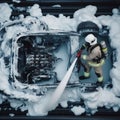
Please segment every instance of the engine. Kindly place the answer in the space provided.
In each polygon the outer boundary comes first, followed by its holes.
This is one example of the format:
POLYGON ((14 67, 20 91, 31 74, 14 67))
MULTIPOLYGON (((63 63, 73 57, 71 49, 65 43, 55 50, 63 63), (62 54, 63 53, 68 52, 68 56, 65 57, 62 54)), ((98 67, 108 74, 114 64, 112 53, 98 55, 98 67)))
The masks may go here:
POLYGON ((15 75, 15 78, 20 81, 20 82, 29 84, 38 83, 43 81, 47 81, 51 80, 55 82, 57 78, 56 79, 57 75, 55 71, 54 72, 55 65, 61 58, 56 57, 54 53, 56 51, 57 51, 62 43, 63 40, 66 40, 66 36, 61 37, 59 36, 47 36, 47 38, 45 34, 45 36, 28 36, 20 37, 17 41, 15 46, 17 46, 17 49, 15 48, 13 48, 17 50, 15 50, 15 55, 13 56, 19 56, 14 58, 17 60, 13 61, 16 63, 16 67, 18 74, 15 75), (57 40, 58 39, 60 40, 57 40))

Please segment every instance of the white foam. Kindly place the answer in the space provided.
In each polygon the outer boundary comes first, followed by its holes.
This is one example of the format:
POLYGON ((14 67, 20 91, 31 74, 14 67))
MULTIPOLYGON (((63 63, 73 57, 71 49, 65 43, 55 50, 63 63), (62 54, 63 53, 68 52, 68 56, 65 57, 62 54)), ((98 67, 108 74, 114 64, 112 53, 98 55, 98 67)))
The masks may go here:
MULTIPOLYGON (((73 18, 67 17, 61 14, 57 17, 50 15, 43 16, 39 5, 34 5, 29 11, 31 15, 26 17, 23 22, 23 27, 19 26, 15 26, 9 27, 6 29, 6 33, 4 36, 4 40, 1 45, 2 45, 1 48, 4 52, 4 56, 9 56, 10 54, 10 46, 5 43, 9 43, 10 39, 13 37, 16 32, 23 32, 28 30, 28 28, 33 31, 38 31, 39 28, 36 26, 39 25, 39 22, 36 22, 35 18, 36 16, 38 20, 42 20, 47 23, 50 29, 59 29, 67 31, 72 30, 70 31, 75 31, 77 26, 80 22, 89 20, 95 23, 101 28, 102 25, 106 25, 109 29, 110 31, 109 35, 110 39, 110 43, 112 47, 116 49, 117 53, 116 54, 117 60, 113 65, 114 67, 112 68, 110 73, 113 85, 113 89, 109 90, 110 89, 105 89, 99 88, 98 92, 84 94, 78 89, 65 89, 64 94, 60 90, 55 94, 60 93, 59 94, 60 97, 62 93, 62 96, 57 104, 52 106, 55 108, 58 104, 60 102, 62 107, 67 107, 67 101, 80 101, 81 97, 84 100, 85 108, 83 108, 81 106, 77 107, 73 107, 72 111, 73 111, 75 115, 79 115, 83 113, 88 110, 86 108, 90 108, 89 109, 93 115, 96 112, 98 107, 100 107, 105 106, 107 109, 112 108, 116 112, 119 110, 120 106, 120 98, 116 97, 120 95, 120 73, 119 75, 120 69, 120 52, 119 48, 120 44, 120 17, 118 9, 114 9, 113 11, 113 15, 112 16, 108 15, 106 16, 104 15, 96 17, 95 14, 97 10, 97 7, 91 5, 79 10, 74 13, 74 17, 73 18), (37 24, 34 24, 32 27, 28 24, 32 21, 37 24), (34 12, 37 11, 39 12, 34 12)), ((26 115, 35 116, 42 116, 47 115, 50 109, 45 111, 45 108, 51 98, 52 92, 54 91, 50 90, 48 91, 46 95, 42 96, 36 96, 35 94, 25 93, 22 92, 12 88, 11 87, 8 81, 9 70, 5 67, 3 58, 0 58, 0 76, 2 76, 0 79, 0 90, 4 91, 6 94, 10 94, 12 96, 8 97, 4 96, 6 95, 0 95, 0 103, 1 103, 7 99, 11 104, 12 107, 17 109, 18 107, 23 111, 28 110, 28 114, 26 115), (17 98, 17 101, 16 99, 12 98, 17 98)), ((9 20, 12 11, 8 4, 4 3, 6 4, 0 4, 0 14, 0 21, 3 25, 4 20, 9 20)), ((72 53, 73 53, 77 50, 78 46, 76 44, 72 44, 72 53)), ((55 95, 55 99, 52 104, 57 102, 56 101, 60 98, 55 95)), ((72 78, 75 79, 75 77, 72 78)))

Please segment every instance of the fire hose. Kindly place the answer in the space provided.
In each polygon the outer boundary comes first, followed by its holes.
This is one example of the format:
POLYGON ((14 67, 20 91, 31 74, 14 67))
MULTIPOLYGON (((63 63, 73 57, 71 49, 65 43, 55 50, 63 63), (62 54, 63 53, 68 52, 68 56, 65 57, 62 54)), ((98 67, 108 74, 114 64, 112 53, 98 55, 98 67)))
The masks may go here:
POLYGON ((78 73, 79 73, 81 66, 85 69, 85 65, 81 62, 81 58, 82 50, 80 49, 77 53, 77 55, 76 55, 78 59, 77 58, 77 63, 78 73))

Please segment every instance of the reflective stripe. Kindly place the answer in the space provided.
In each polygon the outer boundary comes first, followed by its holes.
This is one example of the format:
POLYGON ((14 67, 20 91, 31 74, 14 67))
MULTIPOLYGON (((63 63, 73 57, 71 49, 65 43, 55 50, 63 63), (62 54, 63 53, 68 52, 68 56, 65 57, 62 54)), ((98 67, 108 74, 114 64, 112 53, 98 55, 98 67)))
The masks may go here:
POLYGON ((101 82, 103 81, 103 76, 99 77, 98 76, 98 81, 101 82))
POLYGON ((106 48, 102 48, 103 53, 104 52, 107 52, 109 50, 106 48))
POLYGON ((90 75, 90 73, 88 72, 84 72, 84 76, 87 77, 91 76, 90 75))
POLYGON ((84 47, 87 47, 85 46, 87 45, 83 44, 84 47))
POLYGON ((97 63, 90 61, 87 63, 92 67, 99 67, 103 65, 105 61, 104 60, 103 58, 100 62, 101 63, 97 63))
POLYGON ((86 60, 87 56, 86 55, 82 55, 83 60, 86 60))
POLYGON ((108 49, 107 48, 103 48, 102 50, 105 55, 107 55, 108 51, 108 49))

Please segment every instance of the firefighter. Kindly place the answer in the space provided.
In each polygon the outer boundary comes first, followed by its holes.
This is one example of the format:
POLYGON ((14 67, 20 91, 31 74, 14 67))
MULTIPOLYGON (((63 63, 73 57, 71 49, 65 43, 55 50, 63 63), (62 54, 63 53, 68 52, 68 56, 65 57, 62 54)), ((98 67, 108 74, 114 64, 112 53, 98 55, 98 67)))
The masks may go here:
POLYGON ((82 56, 81 54, 81 58, 86 61, 86 64, 84 64, 84 75, 79 77, 80 81, 82 79, 86 79, 90 77, 90 69, 93 68, 94 68, 95 73, 97 77, 97 85, 98 85, 102 86, 103 84, 103 78, 104 80, 103 76, 102 67, 104 63, 104 55, 100 44, 97 43, 97 38, 92 34, 88 34, 85 38, 86 43, 83 45, 82 46, 80 50, 77 54, 78 59, 80 56, 81 51, 85 49, 87 50, 88 55, 83 54, 82 56))

